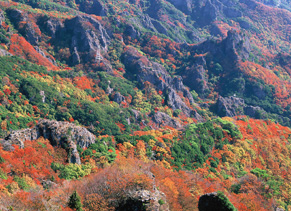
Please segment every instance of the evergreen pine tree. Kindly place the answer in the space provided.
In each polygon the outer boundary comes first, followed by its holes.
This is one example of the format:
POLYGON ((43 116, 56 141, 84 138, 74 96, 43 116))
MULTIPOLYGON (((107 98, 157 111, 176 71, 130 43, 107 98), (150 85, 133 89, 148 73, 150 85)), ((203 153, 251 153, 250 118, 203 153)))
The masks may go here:
POLYGON ((75 190, 74 193, 70 196, 68 204, 68 208, 69 207, 76 210, 77 211, 83 211, 82 206, 81 199, 77 192, 75 190))

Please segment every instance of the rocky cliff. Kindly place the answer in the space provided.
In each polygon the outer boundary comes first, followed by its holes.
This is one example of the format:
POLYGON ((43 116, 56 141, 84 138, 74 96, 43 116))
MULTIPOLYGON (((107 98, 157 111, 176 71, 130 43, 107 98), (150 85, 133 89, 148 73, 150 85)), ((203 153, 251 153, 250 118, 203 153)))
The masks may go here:
POLYGON ((221 116, 228 116, 232 117, 240 115, 247 115, 251 117, 256 118, 261 117, 262 119, 265 113, 266 115, 266 112, 258 106, 256 107, 248 105, 246 105, 243 99, 236 97, 233 96, 229 97, 225 97, 219 96, 218 101, 217 99, 216 109, 217 113, 221 116))
POLYGON ((68 153, 68 158, 69 162, 74 163, 81 163, 79 155, 77 149, 77 145, 83 148, 88 147, 90 144, 95 143, 95 136, 86 129, 82 127, 74 125, 74 124, 66 122, 61 122, 52 120, 40 119, 35 127, 28 129, 13 131, 7 136, 3 142, 4 148, 7 150, 13 150, 12 144, 15 144, 22 148, 24 147, 26 140, 30 141, 38 139, 40 137, 42 137, 49 140, 53 146, 60 146, 66 149, 68 153))
POLYGON ((123 62, 125 66, 131 73, 127 75, 135 75, 137 80, 142 87, 145 82, 149 82, 156 87, 157 90, 162 92, 166 94, 167 100, 168 105, 174 110, 179 109, 183 111, 189 117, 193 112, 191 109, 182 98, 183 97, 189 100, 189 104, 194 104, 194 99, 189 91, 184 85, 181 77, 171 77, 167 72, 163 66, 155 62, 151 62, 144 56, 133 47, 127 47, 123 54, 123 62))
POLYGON ((20 10, 16 9, 9 9, 7 12, 8 16, 12 21, 14 24, 14 25, 19 31, 26 39, 29 43, 33 45, 37 45, 41 40, 41 33, 39 28, 34 22, 28 15, 28 14, 20 10))
MULTIPOLYGON (((109 43, 110 42, 110 38, 105 29, 99 21, 94 18, 90 16, 83 15, 79 15, 72 19, 67 21, 65 24, 65 32, 71 36, 71 47, 70 45, 71 50, 76 56, 81 58, 82 61, 87 62, 95 59, 96 57, 97 51, 106 51, 109 43)), ((73 59, 73 64, 78 64, 80 61, 73 59)))

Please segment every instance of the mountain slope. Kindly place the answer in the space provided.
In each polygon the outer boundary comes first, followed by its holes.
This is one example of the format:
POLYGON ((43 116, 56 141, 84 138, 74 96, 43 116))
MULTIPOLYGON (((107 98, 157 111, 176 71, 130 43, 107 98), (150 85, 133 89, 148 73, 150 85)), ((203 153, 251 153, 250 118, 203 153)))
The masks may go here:
POLYGON ((288 175, 290 167, 289 145, 291 120, 290 93, 290 32, 291 14, 289 1, 221 0, 95 0, 83 1, 39 0, 23 1, 0 1, 0 139, 0 185, 1 209, 30 210, 71 210, 68 200, 75 189, 78 193, 85 210, 197 210, 199 197, 210 192, 209 196, 221 196, 239 210, 269 210, 280 207, 286 210, 290 209, 290 183, 288 175))

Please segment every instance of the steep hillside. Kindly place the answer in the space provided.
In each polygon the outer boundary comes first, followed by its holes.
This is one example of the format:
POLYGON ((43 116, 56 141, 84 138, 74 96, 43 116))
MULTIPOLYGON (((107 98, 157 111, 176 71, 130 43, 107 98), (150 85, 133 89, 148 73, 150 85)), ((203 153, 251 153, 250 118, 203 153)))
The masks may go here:
POLYGON ((0 0, 0 206, 1 210, 209 210, 211 206, 229 210, 258 210, 291 209, 290 195, 291 185, 289 174, 290 169, 291 83, 291 2, 287 0, 90 0, 29 0, 0 0))

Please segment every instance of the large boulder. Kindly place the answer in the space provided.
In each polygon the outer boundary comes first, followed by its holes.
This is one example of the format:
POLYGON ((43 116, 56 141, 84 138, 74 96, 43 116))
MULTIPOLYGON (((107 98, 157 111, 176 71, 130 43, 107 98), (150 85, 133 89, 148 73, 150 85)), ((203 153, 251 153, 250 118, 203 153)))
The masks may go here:
POLYGON ((69 156, 68 160, 72 163, 76 163, 80 164, 81 162, 80 157, 77 150, 77 144, 82 148, 87 148, 90 144, 95 143, 95 136, 86 129, 85 128, 71 123, 52 120, 40 119, 35 127, 28 129, 13 131, 6 137, 3 143, 5 149, 13 150, 12 144, 15 144, 22 148, 24 147, 26 140, 30 141, 35 140, 41 137, 49 140, 53 146, 60 146, 64 148, 69 152, 69 156))

